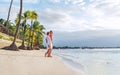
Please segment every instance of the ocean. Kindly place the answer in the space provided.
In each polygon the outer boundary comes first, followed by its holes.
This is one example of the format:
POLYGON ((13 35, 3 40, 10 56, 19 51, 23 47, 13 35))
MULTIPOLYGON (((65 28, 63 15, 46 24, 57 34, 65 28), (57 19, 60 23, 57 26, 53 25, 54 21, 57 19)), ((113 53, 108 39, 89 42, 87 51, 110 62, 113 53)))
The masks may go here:
POLYGON ((59 50, 55 50, 54 49, 53 54, 59 56, 64 62, 64 63, 76 71, 77 71, 83 74, 84 75, 120 75, 120 49, 57 49, 59 50))

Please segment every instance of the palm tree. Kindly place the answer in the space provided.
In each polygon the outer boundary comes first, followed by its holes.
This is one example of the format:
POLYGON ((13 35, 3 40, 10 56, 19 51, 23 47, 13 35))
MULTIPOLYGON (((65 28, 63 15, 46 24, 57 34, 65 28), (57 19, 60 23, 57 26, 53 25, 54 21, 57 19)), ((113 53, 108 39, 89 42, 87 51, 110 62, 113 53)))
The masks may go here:
POLYGON ((9 25, 9 32, 10 30, 9 34, 10 36, 14 36, 16 30, 16 26, 15 25, 11 25, 10 27, 9 25))
POLYGON ((23 26, 22 24, 23 31, 22 44, 23 45, 19 46, 19 49, 26 49, 25 46, 24 41, 25 43, 25 38, 27 25, 26 23, 29 18, 29 13, 31 12, 27 11, 25 12, 24 13, 22 18, 23 20, 23 26))
POLYGON ((46 29, 42 26, 44 25, 40 25, 39 28, 40 30, 36 33, 34 46, 38 48, 37 49, 41 46, 42 46, 43 42, 43 37, 45 36, 42 36, 46 33, 42 30, 46 29))
POLYGON ((9 20, 11 9, 13 2, 13 0, 11 0, 9 8, 8 15, 6 23, 5 27, 6 26, 7 26, 9 20))
POLYGON ((2 32, 2 33, 7 29, 4 25, 4 24, 6 20, 2 18, 0 20, 0 32, 2 32))
POLYGON ((39 22, 38 21, 34 21, 32 28, 32 29, 31 33, 32 31, 31 38, 31 48, 33 48, 33 42, 35 41, 33 41, 35 33, 39 31, 40 30, 39 26, 39 22))
POLYGON ((40 40, 43 39, 43 32, 44 34, 43 30, 45 29, 42 24, 41 26, 40 23, 38 21, 34 21, 32 31, 32 48, 33 46, 37 47, 37 50, 39 48, 40 40))
POLYGON ((15 28, 14 22, 13 24, 10 20, 8 22, 4 19, 1 18, 0 20, 0 24, 3 26, 0 28, 0 31, 11 36, 15 35, 14 34, 15 28), (6 28, 6 24, 7 22, 7 26, 6 28))
POLYGON ((28 44, 29 42, 28 47, 28 49, 31 49, 29 50, 33 49, 32 46, 32 39, 31 41, 32 35, 31 36, 32 32, 31 34, 32 30, 33 25, 32 27, 33 24, 33 21, 37 19, 38 18, 38 14, 34 11, 30 11, 29 15, 29 19, 31 19, 31 24, 29 34, 29 39, 28 44))
POLYGON ((16 26, 16 31, 14 37, 14 39, 11 45, 7 47, 5 47, 5 49, 14 50, 18 51, 18 48, 15 43, 16 41, 17 36, 20 23, 21 19, 22 10, 22 6, 23 0, 20 0, 20 6, 19 15, 20 13, 18 23, 16 26))
POLYGON ((0 20, 0 24, 4 25, 2 24, 4 24, 6 20, 2 18, 0 20))
POLYGON ((45 32, 44 33, 45 27, 42 25, 40 25, 40 32, 37 34, 39 34, 38 37, 39 42, 39 46, 43 46, 43 40, 45 32), (40 37, 39 38, 39 36, 40 36, 40 37))
MULTIPOLYGON (((14 32, 12 29, 13 29, 13 26, 15 26, 13 22, 12 23, 10 19, 9 21, 5 21, 3 25, 7 28, 7 33, 5 34, 11 35, 12 33, 12 37, 14 32), (6 27, 6 25, 7 25, 7 26, 6 27)), ((15 30, 15 29, 14 28, 14 30, 15 30)))

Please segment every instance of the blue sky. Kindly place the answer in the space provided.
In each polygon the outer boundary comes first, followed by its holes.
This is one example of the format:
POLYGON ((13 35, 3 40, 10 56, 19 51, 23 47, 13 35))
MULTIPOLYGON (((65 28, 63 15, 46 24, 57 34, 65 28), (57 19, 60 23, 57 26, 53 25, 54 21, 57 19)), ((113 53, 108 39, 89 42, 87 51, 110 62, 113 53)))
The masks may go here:
MULTIPOLYGON (((57 32, 63 33, 63 36, 68 34, 72 32, 77 35, 78 34, 74 32, 84 32, 88 31, 93 32, 94 30, 94 33, 97 37, 97 31, 109 31, 120 30, 120 0, 23 0, 24 4, 23 12, 27 10, 35 10, 39 15, 39 16, 38 20, 45 26, 46 30, 46 31, 51 30, 52 30, 56 33, 57 32)), ((0 6, 2 11, 0 11, 0 17, 6 19, 9 5, 10 0, 0 0, 0 6)), ((14 0, 13 7, 11 12, 11 16, 10 18, 13 22, 18 12, 19 8, 19 0, 14 0)), ((56 35, 58 34, 54 35, 56 40, 55 41, 59 40, 57 36, 59 35, 56 35)), ((84 36, 84 35, 88 35, 88 33, 84 34, 79 34, 78 37, 80 37, 80 35, 84 36)), ((88 38, 87 38, 83 40, 92 40, 88 38)), ((109 34, 109 32, 106 32, 106 34, 109 34)), ((111 37, 116 36, 114 35, 112 36, 108 36, 111 37)), ((67 38, 70 40, 71 40, 71 38, 67 38)), ((112 34, 116 33, 116 31, 113 33, 112 34)), ((76 43, 76 40, 73 41, 76 43)), ((81 40, 81 37, 80 39, 77 40, 81 40)), ((105 36, 104 34, 103 37, 105 36)), ((54 43, 57 44, 59 43, 54 43)), ((64 44, 67 45, 69 44, 64 44)), ((117 35, 119 35, 118 33, 117 35)), ((85 36, 87 37, 89 36, 85 36)), ((61 43, 63 43, 62 41, 61 43)), ((79 45, 79 42, 78 43, 79 45)))

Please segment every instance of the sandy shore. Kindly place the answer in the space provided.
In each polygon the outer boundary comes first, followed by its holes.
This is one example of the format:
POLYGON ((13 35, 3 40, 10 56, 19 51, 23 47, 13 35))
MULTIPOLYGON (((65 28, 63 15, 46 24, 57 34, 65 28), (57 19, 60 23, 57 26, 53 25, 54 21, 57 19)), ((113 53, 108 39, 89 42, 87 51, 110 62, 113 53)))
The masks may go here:
MULTIPOLYGON (((9 45, 13 42, 11 41, 9 41, 1 39, 0 40, 0 48, 6 47, 7 46, 11 46, 9 45)), ((16 43, 17 46, 20 46, 22 44, 16 43)))
POLYGON ((62 60, 61 60, 56 56, 54 56, 51 58, 44 57, 44 52, 45 52, 44 50, 40 50, 26 51, 22 50, 18 51, 10 51, 0 50, 0 75, 81 75, 79 74, 78 73, 74 71, 63 63, 62 60))

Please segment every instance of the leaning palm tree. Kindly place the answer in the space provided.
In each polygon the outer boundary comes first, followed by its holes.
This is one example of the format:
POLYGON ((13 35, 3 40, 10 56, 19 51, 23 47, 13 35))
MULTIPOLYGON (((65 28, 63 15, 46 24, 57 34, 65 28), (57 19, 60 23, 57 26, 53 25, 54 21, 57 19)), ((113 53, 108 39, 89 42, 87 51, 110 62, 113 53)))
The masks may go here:
POLYGON ((9 20, 11 9, 13 2, 13 0, 11 0, 8 13, 7 20, 5 26, 7 26, 9 20))
POLYGON ((23 0, 20 0, 20 8, 19 12, 20 16, 19 14, 19 19, 17 24, 16 27, 16 31, 14 37, 14 39, 11 45, 7 47, 5 47, 5 49, 18 51, 18 48, 15 43, 16 41, 17 36, 19 27, 21 20, 22 8, 22 6, 23 0))

